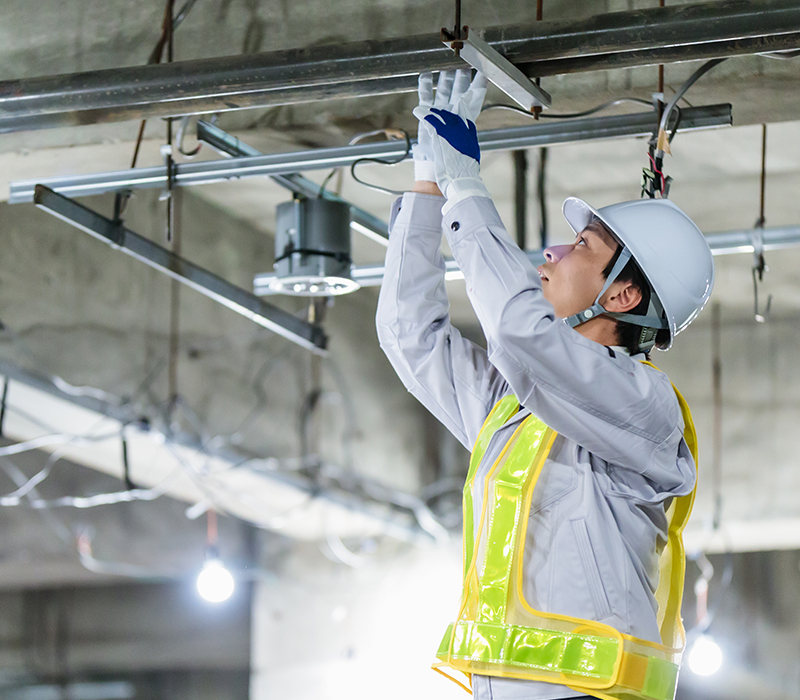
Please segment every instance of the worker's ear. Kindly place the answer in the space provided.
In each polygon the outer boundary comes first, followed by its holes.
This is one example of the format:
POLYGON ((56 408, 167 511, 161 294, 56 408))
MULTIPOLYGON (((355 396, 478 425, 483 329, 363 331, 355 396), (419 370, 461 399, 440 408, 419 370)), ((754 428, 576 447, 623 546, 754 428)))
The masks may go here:
POLYGON ((614 313, 626 313, 638 306, 642 299, 642 294, 641 290, 630 282, 616 281, 609 288, 601 301, 601 303, 607 311, 614 313))

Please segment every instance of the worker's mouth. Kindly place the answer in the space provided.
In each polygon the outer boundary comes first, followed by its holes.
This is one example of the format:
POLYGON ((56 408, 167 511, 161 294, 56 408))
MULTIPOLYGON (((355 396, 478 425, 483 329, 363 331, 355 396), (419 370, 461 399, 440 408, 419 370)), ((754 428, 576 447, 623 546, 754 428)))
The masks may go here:
POLYGON ((543 269, 543 266, 537 267, 537 271, 542 281, 549 281, 549 279, 546 275, 543 269))

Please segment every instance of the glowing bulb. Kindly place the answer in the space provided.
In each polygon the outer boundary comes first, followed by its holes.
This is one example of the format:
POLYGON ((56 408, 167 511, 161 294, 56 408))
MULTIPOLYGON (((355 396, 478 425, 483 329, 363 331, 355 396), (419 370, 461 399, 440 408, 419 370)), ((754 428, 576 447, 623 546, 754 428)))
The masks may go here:
POLYGON ((227 600, 232 594, 235 586, 233 577, 229 571, 225 568, 219 559, 213 558, 207 559, 197 579, 197 587, 198 591, 203 598, 210 602, 221 602, 227 600))
POLYGON ((722 663, 723 658, 721 649, 713 640, 709 635, 702 635, 696 639, 691 648, 688 661, 690 669, 697 675, 706 676, 716 673, 719 669, 722 663))

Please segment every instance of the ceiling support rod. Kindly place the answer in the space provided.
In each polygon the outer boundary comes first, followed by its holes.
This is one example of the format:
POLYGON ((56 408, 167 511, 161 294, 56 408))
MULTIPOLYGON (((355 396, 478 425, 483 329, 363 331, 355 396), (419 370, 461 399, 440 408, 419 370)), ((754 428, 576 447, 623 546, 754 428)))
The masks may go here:
MULTIPOLYGON (((121 67, 78 74, 0 81, 0 133, 138 119, 221 112, 240 109, 415 90, 419 72, 457 68, 464 64, 432 33, 419 36, 365 41, 249 55, 220 57, 160 65, 121 67)), ((724 0, 712 2, 611 13, 580 20, 552 21, 485 29, 484 40, 530 77, 789 50, 800 47, 800 5, 794 0, 724 0)))
MULTIPOLYGON (((383 142, 209 161, 182 163, 174 167, 174 186, 207 184, 233 179, 258 176, 292 175, 298 172, 348 166, 358 159, 365 157, 387 159, 400 157, 407 150, 403 141, 383 142)), ((657 112, 650 112, 567 120, 479 132, 481 151, 513 150, 580 141, 651 135, 657 123, 657 112)), ((39 183, 65 196, 78 197, 129 189, 164 188, 167 180, 166 168, 162 166, 112 172, 11 182, 9 203, 33 202, 34 187, 39 183)), ((731 107, 729 103, 684 109, 681 113, 680 131, 684 131, 732 125, 731 107)))
POLYGON ((310 324, 274 306, 149 240, 125 228, 121 222, 116 222, 101 215, 76 202, 53 191, 42 185, 38 185, 35 190, 34 201, 39 208, 107 243, 244 316, 275 333, 317 354, 326 353, 327 337, 319 326, 310 324))

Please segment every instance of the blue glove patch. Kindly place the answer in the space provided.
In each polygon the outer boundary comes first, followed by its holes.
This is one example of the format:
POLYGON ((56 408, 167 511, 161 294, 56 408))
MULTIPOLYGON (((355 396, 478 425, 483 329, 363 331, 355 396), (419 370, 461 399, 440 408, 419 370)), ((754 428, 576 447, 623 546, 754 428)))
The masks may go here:
POLYGON ((474 122, 462 118, 452 112, 433 107, 429 110, 437 115, 438 119, 429 113, 424 119, 433 126, 438 134, 456 150, 466 156, 480 162, 480 149, 477 136, 477 130, 474 122))

